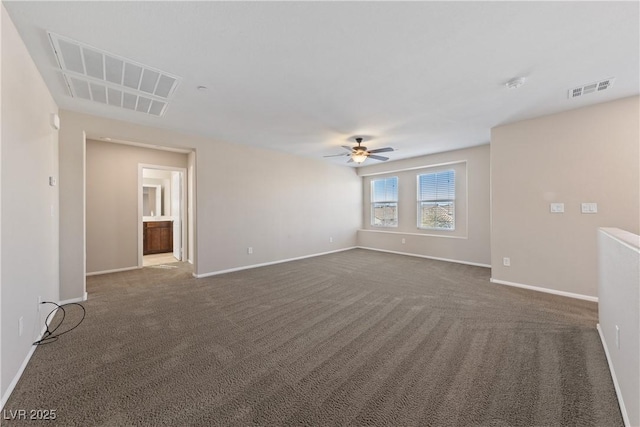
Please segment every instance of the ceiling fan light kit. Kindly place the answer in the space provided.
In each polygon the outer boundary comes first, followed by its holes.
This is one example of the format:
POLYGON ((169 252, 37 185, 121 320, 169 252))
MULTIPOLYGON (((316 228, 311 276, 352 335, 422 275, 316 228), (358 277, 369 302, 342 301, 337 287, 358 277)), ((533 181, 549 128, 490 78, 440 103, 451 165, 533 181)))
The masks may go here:
POLYGON ((351 154, 351 159, 356 163, 363 163, 367 158, 368 157, 366 152, 361 151, 361 152, 351 154))
POLYGON ((376 155, 373 153, 390 152, 395 150, 390 147, 386 147, 378 149, 371 150, 367 150, 367 147, 361 145, 363 138, 361 137, 355 137, 355 141, 357 142, 357 146, 354 147, 344 146, 341 147, 350 152, 336 155, 329 155, 323 157, 327 157, 350 156, 348 163, 354 162, 358 164, 362 163, 369 158, 381 161, 387 161, 389 158, 382 156, 376 155))

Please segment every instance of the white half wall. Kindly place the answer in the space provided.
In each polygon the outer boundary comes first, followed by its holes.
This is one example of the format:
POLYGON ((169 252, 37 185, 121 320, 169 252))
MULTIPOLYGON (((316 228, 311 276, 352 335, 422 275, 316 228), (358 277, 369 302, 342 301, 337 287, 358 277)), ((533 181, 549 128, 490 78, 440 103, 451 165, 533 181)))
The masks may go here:
POLYGON ((599 301, 599 330, 605 349, 626 426, 640 426, 640 236, 614 228, 601 228, 598 232, 599 283, 598 287, 599 301))

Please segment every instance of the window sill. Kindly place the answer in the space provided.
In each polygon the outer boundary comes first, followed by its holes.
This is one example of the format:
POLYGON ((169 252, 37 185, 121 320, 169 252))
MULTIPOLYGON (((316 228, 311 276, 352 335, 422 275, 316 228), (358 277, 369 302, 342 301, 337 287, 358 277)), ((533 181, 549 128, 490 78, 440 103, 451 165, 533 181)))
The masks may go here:
POLYGON ((434 237, 452 239, 462 239, 467 240, 469 236, 455 236, 439 234, 416 233, 412 232, 393 231, 374 229, 359 229, 358 231, 366 232, 381 233, 403 235, 411 236, 430 237, 434 237))

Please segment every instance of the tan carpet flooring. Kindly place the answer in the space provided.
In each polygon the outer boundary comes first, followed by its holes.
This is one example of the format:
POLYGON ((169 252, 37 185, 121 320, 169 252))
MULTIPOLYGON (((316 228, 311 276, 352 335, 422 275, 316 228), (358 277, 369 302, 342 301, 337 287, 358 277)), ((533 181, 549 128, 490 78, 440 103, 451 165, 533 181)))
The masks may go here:
MULTIPOLYGON (((490 269, 357 249, 334 254, 196 280, 182 264, 88 277, 87 317, 82 325, 50 345, 39 346, 4 410, 56 409, 57 420, 42 423, 3 420, 2 425, 126 426, 268 426, 291 425, 326 426, 357 425, 406 426, 623 426, 605 356, 596 330, 597 304, 489 283, 490 269)), ((77 318, 79 312, 69 308, 69 319, 77 318)))

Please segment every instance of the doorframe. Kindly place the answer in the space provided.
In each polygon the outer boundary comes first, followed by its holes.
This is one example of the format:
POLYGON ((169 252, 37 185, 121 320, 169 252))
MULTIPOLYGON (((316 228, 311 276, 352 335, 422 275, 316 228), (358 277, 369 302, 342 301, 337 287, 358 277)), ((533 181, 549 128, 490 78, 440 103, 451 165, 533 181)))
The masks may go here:
POLYGON ((138 163, 138 253, 138 267, 143 268, 143 169, 154 169, 179 172, 181 175, 181 181, 180 188, 181 194, 180 198, 181 212, 181 257, 180 261, 186 261, 188 258, 188 243, 187 239, 188 235, 187 195, 187 168, 161 165, 157 165, 142 163, 138 163))

